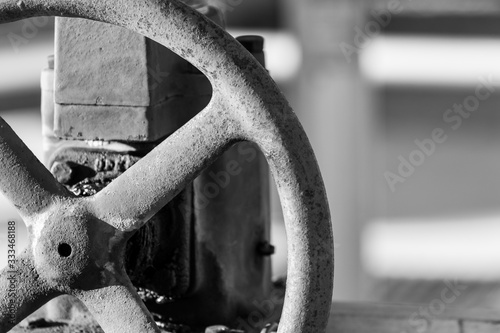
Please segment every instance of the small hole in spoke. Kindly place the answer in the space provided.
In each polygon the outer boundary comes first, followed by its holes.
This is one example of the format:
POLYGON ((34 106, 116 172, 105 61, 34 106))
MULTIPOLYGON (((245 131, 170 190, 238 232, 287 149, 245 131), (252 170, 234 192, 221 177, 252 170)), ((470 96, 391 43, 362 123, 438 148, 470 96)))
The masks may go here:
POLYGON ((72 249, 70 245, 66 243, 60 243, 58 247, 58 253, 63 257, 68 257, 71 255, 72 251, 72 249))

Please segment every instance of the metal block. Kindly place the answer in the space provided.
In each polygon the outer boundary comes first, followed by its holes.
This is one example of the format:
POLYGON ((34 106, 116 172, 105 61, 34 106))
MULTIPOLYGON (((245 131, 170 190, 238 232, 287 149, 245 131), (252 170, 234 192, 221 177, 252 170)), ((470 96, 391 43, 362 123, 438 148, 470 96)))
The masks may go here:
POLYGON ((155 141, 172 133, 184 124, 207 105, 211 97, 211 87, 202 74, 187 74, 178 76, 178 85, 169 84, 168 98, 154 105, 146 106, 80 105, 55 104, 54 117, 54 132, 58 137, 91 140, 149 141, 155 141), (193 83, 191 91, 186 90, 189 82, 193 83))
POLYGON ((56 26, 54 112, 54 133, 57 137, 84 140, 156 141, 169 135, 208 104, 212 92, 210 83, 196 68, 166 48, 147 38, 122 28, 103 23, 81 19, 67 18, 56 18, 56 26))
POLYGON ((69 18, 56 18, 56 32, 55 61, 56 82, 55 101, 59 104, 130 106, 150 106, 162 101, 165 97, 164 83, 150 73, 157 71, 161 73, 168 72, 169 60, 167 49, 144 37, 119 27, 108 24, 81 19, 69 18))

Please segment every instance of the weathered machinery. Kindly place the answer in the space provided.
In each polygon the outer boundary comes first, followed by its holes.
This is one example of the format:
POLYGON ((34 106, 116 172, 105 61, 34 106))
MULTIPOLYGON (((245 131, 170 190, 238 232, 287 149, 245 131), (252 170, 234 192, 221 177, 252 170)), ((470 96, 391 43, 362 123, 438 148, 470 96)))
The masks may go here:
MULTIPOLYGON (((106 332, 158 332, 157 323, 176 325, 185 323, 197 329, 213 324, 236 325, 247 331, 259 331, 267 322, 250 319, 256 307, 266 307, 269 319, 276 319, 282 308, 272 291, 268 256, 272 253, 269 236, 267 161, 280 193, 289 242, 289 266, 280 332, 315 332, 324 329, 329 314, 333 279, 333 245, 328 205, 320 173, 306 136, 292 110, 262 65, 262 41, 255 37, 244 37, 239 44, 215 23, 176 0, 123 1, 4 1, 0 3, 0 23, 44 14, 71 17, 57 19, 56 54, 43 74, 44 92, 43 96, 44 134, 47 141, 46 164, 52 174, 36 159, 4 121, 0 122, 0 189, 15 204, 28 227, 30 245, 14 264, 0 273, 0 332, 7 331, 32 312, 53 298, 66 294, 78 298, 106 332), (16 298, 6 293, 15 275, 16 298), (114 24, 130 31, 96 22, 72 18, 77 17, 114 24)), ((211 18, 220 23, 216 12, 211 18)))

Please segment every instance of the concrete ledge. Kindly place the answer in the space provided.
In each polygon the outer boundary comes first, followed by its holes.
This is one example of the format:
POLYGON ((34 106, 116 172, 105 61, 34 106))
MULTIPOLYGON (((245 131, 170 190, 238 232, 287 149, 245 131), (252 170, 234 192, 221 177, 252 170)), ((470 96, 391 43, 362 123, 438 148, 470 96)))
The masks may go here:
MULTIPOLYGON (((423 317, 420 313, 420 306, 391 304, 357 303, 334 303, 327 330, 328 333, 412 333, 416 332, 435 333, 491 333, 500 331, 500 311, 482 310, 475 309, 471 310, 445 309, 440 315, 423 317)), ((42 333, 78 332, 85 333, 92 333, 103 332, 94 324, 70 323, 66 325, 48 328, 38 328, 34 329, 18 328, 11 331, 15 333, 27 332, 42 333)))
POLYGON ((436 333, 487 333, 500 331, 500 311, 482 310, 477 309, 467 310, 448 308, 437 314, 426 313, 421 310, 429 305, 411 305, 360 303, 334 303, 328 327, 327 332, 344 333, 411 333, 415 332, 436 333))

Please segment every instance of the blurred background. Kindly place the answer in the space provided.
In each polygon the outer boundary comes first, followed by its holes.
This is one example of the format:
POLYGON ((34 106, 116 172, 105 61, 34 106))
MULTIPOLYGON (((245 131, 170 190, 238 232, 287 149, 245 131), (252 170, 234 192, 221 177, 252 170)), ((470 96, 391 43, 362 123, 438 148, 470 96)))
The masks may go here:
MULTIPOLYGON (((441 292, 450 282, 468 286, 452 304, 457 307, 500 308, 500 203, 500 112, 500 66, 500 2, 493 0, 319 0, 306 2, 297 0, 243 0, 227 2, 233 4, 227 12, 228 29, 233 35, 260 34, 266 38, 267 67, 287 96, 302 122, 314 148, 323 174, 331 206, 336 244, 335 300, 425 303, 441 296, 441 292)), ((38 156, 42 156, 40 114, 40 70, 46 66, 48 55, 53 53, 53 19, 39 18, 0 26, 0 114, 16 131, 38 156)), ((277 248, 274 266, 274 276, 284 275, 286 250, 279 203, 274 194, 273 211, 273 241, 277 248)), ((15 211, 2 196, 0 200, 0 266, 5 265, 5 235, 7 220, 18 221, 18 247, 24 247, 26 233, 15 211)))

